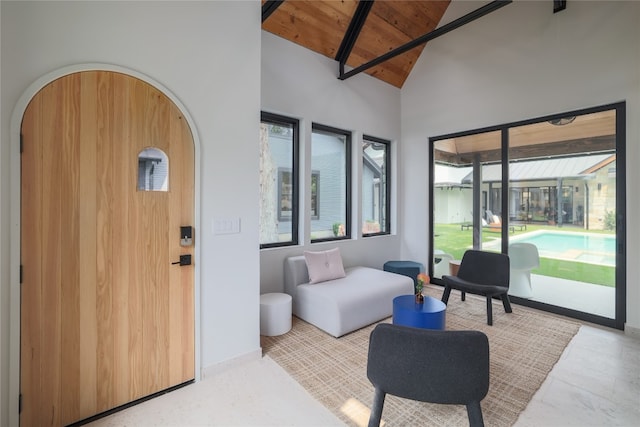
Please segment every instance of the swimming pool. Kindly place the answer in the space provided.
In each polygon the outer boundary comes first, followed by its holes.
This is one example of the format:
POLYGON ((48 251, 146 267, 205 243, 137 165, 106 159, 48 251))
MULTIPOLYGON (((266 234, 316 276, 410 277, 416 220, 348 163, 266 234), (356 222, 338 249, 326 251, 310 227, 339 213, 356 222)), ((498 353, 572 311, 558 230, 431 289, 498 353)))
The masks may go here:
MULTIPOLYGON (((590 233, 580 233, 544 230, 540 230, 523 234, 510 239, 510 243, 521 242, 533 243, 537 247, 541 257, 560 259, 596 264, 615 266, 615 255, 616 241, 615 236, 590 233)), ((496 242, 490 242, 482 246, 489 249, 495 246, 499 247, 499 240, 496 242)))

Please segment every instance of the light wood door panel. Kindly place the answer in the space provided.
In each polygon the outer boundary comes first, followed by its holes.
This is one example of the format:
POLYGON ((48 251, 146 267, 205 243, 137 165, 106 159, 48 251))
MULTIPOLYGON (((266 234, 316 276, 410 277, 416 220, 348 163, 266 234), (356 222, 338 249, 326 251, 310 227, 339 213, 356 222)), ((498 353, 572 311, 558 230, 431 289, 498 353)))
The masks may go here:
POLYGON ((66 425, 193 379, 194 375, 194 319, 193 266, 171 265, 183 254, 193 254, 193 247, 180 247, 180 227, 194 222, 194 155, 191 131, 176 106, 162 93, 145 82, 119 73, 94 71, 71 74, 49 84, 31 100, 23 119, 21 250, 23 273, 21 312, 21 390, 23 406, 20 423, 25 426, 66 425), (161 148, 169 157, 169 191, 137 191, 138 152, 149 147, 161 148))

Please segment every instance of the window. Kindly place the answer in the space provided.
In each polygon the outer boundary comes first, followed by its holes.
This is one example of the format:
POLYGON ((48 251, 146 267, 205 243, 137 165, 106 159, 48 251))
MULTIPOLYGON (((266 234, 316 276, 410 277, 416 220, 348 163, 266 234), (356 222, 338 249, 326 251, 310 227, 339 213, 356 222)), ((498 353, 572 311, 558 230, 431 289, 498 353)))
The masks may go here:
POLYGON ((260 136, 260 248, 298 244, 298 145, 299 137, 298 120, 263 112, 261 117, 260 136))
POLYGON ((311 241, 314 242, 350 238, 350 180, 351 168, 350 157, 351 136, 349 132, 313 123, 312 130, 311 153, 311 210, 311 241))
POLYGON ((168 191, 168 157, 163 151, 157 148, 150 147, 143 150, 138 154, 138 190, 143 191, 168 191))
POLYGON ((363 137, 362 150, 363 163, 362 174, 362 230, 363 236, 367 236, 383 234, 390 234, 390 215, 389 192, 390 184, 389 175, 390 153, 390 142, 366 135, 363 137))

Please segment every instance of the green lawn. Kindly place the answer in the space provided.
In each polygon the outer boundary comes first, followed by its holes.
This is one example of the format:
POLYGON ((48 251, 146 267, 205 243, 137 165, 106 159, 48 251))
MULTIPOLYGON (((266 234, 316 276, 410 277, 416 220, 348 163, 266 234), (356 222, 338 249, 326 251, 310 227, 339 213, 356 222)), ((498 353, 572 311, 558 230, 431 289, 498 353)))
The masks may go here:
MULTIPOLYGON (((541 257, 539 268, 531 271, 535 274, 572 280, 613 287, 615 286, 615 268, 603 266, 541 257)), ((461 230, 460 224, 435 224, 435 231, 434 248, 441 250, 452 255, 457 259, 461 259, 464 252, 472 246, 472 228, 461 230)), ((585 229, 568 226, 560 228, 556 226, 527 224, 527 230, 517 231, 509 233, 510 237, 541 229, 583 232, 585 229)), ((499 238, 500 233, 483 229, 482 234, 482 241, 487 242, 499 238)), ((610 231, 590 231, 590 233, 611 234, 610 231)))

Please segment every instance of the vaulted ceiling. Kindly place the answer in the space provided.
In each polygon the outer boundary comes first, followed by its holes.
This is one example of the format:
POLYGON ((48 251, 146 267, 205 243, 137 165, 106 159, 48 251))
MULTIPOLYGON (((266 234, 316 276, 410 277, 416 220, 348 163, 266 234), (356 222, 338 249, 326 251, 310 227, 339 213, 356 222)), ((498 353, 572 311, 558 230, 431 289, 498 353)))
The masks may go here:
POLYGON ((341 74, 370 63, 383 56, 402 48, 407 50, 362 71, 399 88, 402 86, 424 48, 426 41, 419 44, 419 38, 433 32, 438 26, 451 0, 432 0, 386 1, 330 0, 326 1, 314 0, 301 1, 297 0, 275 1, 263 0, 263 29, 337 61, 336 76, 340 66, 341 74))
MULTIPOLYGON (((310 1, 289 0, 282 2, 268 2, 263 0, 263 12, 269 4, 279 6, 262 22, 263 29, 340 62, 340 55, 344 55, 344 65, 354 68, 373 60, 436 29, 451 0, 369 1, 348 0, 310 1), (350 52, 346 51, 352 43, 350 52)), ((365 71, 365 72, 396 87, 401 88, 426 44, 422 44, 365 71)))
MULTIPOLYGON (((344 79, 363 72, 401 89, 427 42, 510 4, 513 0, 474 1, 475 9, 463 16, 448 16, 449 22, 441 22, 452 0, 262 0, 262 29, 336 61, 336 77, 344 79)), ((515 158, 529 158, 554 155, 566 155, 582 151, 603 152, 615 149, 615 113, 609 112, 581 116, 570 125, 558 127, 552 120, 512 129, 512 137, 516 145, 510 154, 515 158)), ((440 141, 435 156, 441 161, 464 165, 470 153, 481 153, 485 162, 499 159, 500 143, 500 131, 440 141)), ((549 0, 550 14, 566 9, 566 0, 549 0)))

